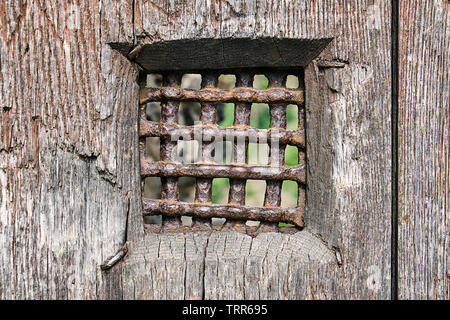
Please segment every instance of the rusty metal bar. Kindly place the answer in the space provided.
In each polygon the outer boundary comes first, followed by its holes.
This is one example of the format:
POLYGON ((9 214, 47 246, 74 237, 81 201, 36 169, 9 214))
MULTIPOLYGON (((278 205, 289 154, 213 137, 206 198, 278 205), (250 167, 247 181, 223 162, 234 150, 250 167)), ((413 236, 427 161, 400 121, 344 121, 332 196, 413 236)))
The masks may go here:
MULTIPOLYGON (((233 154, 234 162, 237 163, 241 160, 243 163, 247 163, 248 155, 247 155, 249 139, 254 139, 254 136, 248 135, 251 132, 248 129, 244 131, 247 135, 233 135, 234 142, 233 145, 233 154)), ((230 186, 228 204, 236 204, 243 205, 245 204, 246 188, 246 179, 230 179, 230 186)), ((239 102, 235 104, 234 115, 234 126, 244 126, 248 127, 250 122, 251 103, 239 102)), ((236 88, 251 87, 253 79, 253 74, 243 71, 236 74, 236 88)))
MULTIPOLYGON (((219 70, 202 73, 202 85, 200 90, 180 89, 182 73, 176 72, 163 75, 163 88, 142 88, 140 101, 139 148, 141 155, 141 177, 156 176, 161 177, 162 187, 162 200, 143 199, 143 210, 145 215, 161 213, 164 217, 162 225, 146 225, 147 231, 155 232, 220 231, 232 230, 252 235, 268 231, 282 232, 286 230, 277 226, 278 222, 287 222, 299 227, 303 226, 303 216, 306 194, 306 148, 304 124, 304 94, 302 86, 298 89, 286 89, 287 71, 269 70, 262 72, 269 78, 269 89, 261 90, 252 88, 253 77, 256 69, 235 71, 236 79, 236 88, 229 90, 216 89, 219 70), (266 180, 267 184, 263 208, 245 206, 245 189, 246 179, 266 180), (200 141, 200 161, 196 163, 179 163, 174 159, 177 143, 179 139, 200 141), (201 103, 201 125, 185 126, 178 124, 178 109, 180 101, 195 101, 201 103), (249 128, 251 108, 252 103, 269 103, 271 117, 269 130, 249 128), (269 165, 247 165, 248 142, 268 142, 270 146, 269 165), (212 178, 230 178, 229 205, 211 204, 212 178), (177 178, 184 176, 196 177, 196 191, 194 203, 187 203, 178 201, 177 178), (281 188, 283 180, 292 180, 298 182, 298 206, 294 208, 281 208, 281 188), (214 144, 223 139, 233 141, 233 156, 232 164, 215 164, 212 155, 214 144), (225 129, 216 124, 216 104, 231 102, 235 103, 234 125, 225 129), (151 162, 144 158, 145 137, 157 136, 161 138, 161 162, 151 162), (286 108, 287 104, 296 104, 299 108, 299 130, 286 130, 286 108), (161 101, 161 123, 145 120, 145 104, 154 101, 161 101), (297 146, 299 150, 299 164, 295 166, 285 166, 284 161, 285 148, 287 144, 297 146), (179 217, 184 215, 193 216, 193 224, 188 227, 183 225, 179 217), (209 220, 214 217, 228 219, 222 227, 214 226, 209 220), (261 222, 258 226, 245 225, 245 220, 257 220, 261 222), (215 141, 207 139, 211 136, 215 141)), ((292 232, 296 228, 287 228, 292 232)))
MULTIPOLYGON (((164 199, 174 201, 178 200, 178 195, 177 178, 171 177, 161 177, 161 182, 162 186, 161 193, 161 198, 164 199)), ((178 122, 178 111, 179 105, 177 101, 167 100, 161 104, 161 114, 160 118, 162 123, 173 122, 178 122)), ((171 141, 170 137, 161 137, 160 144, 160 155, 161 161, 174 161, 173 156, 177 147, 177 142, 171 141)), ((176 89, 181 83, 181 74, 177 73, 171 73, 163 76, 163 84, 176 89)))
MULTIPOLYGON (((306 194, 305 185, 298 183, 298 193, 297 202, 298 206, 302 206, 306 204, 306 194)), ((305 113, 303 109, 298 108, 298 126, 303 128, 305 125, 305 113)), ((306 152, 298 150, 298 162, 299 164, 304 163, 306 163, 306 152)), ((306 176, 305 179, 306 181, 306 176)))
POLYGON ((273 132, 276 130, 280 143, 293 145, 301 148, 305 148, 305 130, 301 128, 295 130, 279 129, 260 129, 252 128, 246 125, 239 125, 228 127, 222 127, 214 125, 190 126, 186 126, 173 123, 161 123, 140 119, 139 137, 151 137, 156 136, 163 137, 183 137, 183 139, 194 139, 194 131, 196 130, 206 136, 215 137, 215 139, 225 139, 225 137, 244 137, 248 143, 249 137, 255 140, 266 139, 269 141, 272 137, 273 132))
POLYGON ((235 220, 228 220, 220 227, 213 226, 210 219, 206 219, 196 218, 193 222, 191 226, 184 226, 178 218, 166 217, 163 220, 162 224, 145 224, 145 232, 158 233, 177 233, 200 232, 208 232, 210 233, 215 231, 224 232, 238 232, 249 235, 253 237, 265 232, 274 232, 292 234, 298 231, 297 227, 279 227, 277 223, 273 223, 265 222, 256 227, 248 226, 243 221, 235 220))
POLYGON ((162 88, 145 88, 141 89, 140 98, 140 104, 144 104, 149 102, 156 101, 172 100, 177 101, 192 101, 217 103, 224 102, 265 103, 271 104, 275 103, 288 104, 296 104, 301 107, 304 102, 303 90, 299 89, 288 89, 279 87, 262 90, 252 88, 242 87, 235 88, 231 90, 226 90, 215 88, 206 88, 197 90, 164 87, 162 88))
POLYGON ((241 178, 263 180, 293 180, 305 184, 305 177, 306 171, 304 165, 290 166, 251 165, 225 164, 180 163, 170 162, 151 162, 141 159, 141 177, 155 176, 166 177, 177 177, 188 176, 200 178, 226 178, 237 179, 241 178))
MULTIPOLYGON (((264 207, 271 207, 275 206, 277 207, 281 205, 281 197, 282 181, 267 181, 264 203, 264 207)), ((286 106, 283 104, 273 104, 270 109, 270 128, 286 128, 286 106)), ((278 145, 274 145, 270 144, 269 153, 269 164, 284 165, 285 144, 278 142, 278 145), (279 163, 273 163, 277 161, 279 163)), ((280 72, 274 72, 267 75, 269 82, 269 87, 281 87, 286 85, 286 80, 287 74, 280 72)))
POLYGON ((143 215, 152 214, 159 212, 165 216, 171 216, 173 217, 186 215, 195 217, 206 218, 226 218, 240 220, 255 220, 269 222, 279 222, 283 221, 301 227, 303 226, 303 217, 304 207, 288 208, 282 208, 278 207, 270 208, 264 208, 247 206, 235 205, 225 205, 211 204, 207 205, 199 203, 191 203, 171 201, 146 199, 144 197, 143 202, 143 215))
MULTIPOLYGON (((201 203, 210 203, 212 196, 212 178, 202 178, 198 177, 196 181, 195 197, 195 201, 201 203)), ((211 125, 216 123, 216 107, 214 104, 206 102, 202 102, 201 115, 201 123, 204 125, 211 125)), ((201 153, 201 162, 213 162, 213 159, 211 159, 214 145, 214 142, 208 141, 203 141, 203 144, 199 141, 201 153)), ((202 88, 212 88, 217 85, 218 77, 217 73, 207 73, 202 75, 202 88)))

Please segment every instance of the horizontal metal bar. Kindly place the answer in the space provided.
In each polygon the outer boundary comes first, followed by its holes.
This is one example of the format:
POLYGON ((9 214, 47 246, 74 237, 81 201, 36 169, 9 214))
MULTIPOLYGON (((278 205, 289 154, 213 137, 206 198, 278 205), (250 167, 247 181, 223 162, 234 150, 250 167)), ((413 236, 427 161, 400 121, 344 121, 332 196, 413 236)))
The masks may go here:
POLYGON ((268 142, 276 134, 280 143, 293 145, 305 149, 305 133, 304 129, 288 130, 280 128, 260 129, 252 128, 248 126, 241 126, 221 127, 216 125, 190 126, 185 126, 173 123, 160 123, 141 119, 139 129, 139 137, 150 137, 154 136, 161 137, 183 137, 183 139, 194 139, 194 134, 198 134, 201 133, 203 137, 209 137, 213 138, 217 141, 220 139, 224 139, 227 137, 245 137, 247 142, 251 138, 254 142, 266 140, 268 142))
POLYGON ((177 177, 188 176, 202 178, 234 178, 247 179, 270 180, 292 180, 300 183, 305 184, 306 180, 306 170, 304 165, 290 166, 276 166, 267 165, 265 166, 228 164, 230 165, 197 163, 191 164, 168 162, 149 162, 141 158, 141 177, 153 176, 168 177, 177 177))
POLYGON ((289 208, 271 207, 261 207, 241 206, 225 205, 211 204, 178 202, 162 200, 155 200, 143 198, 143 214, 148 215, 160 213, 164 216, 174 217, 179 216, 190 216, 204 218, 224 218, 242 220, 253 220, 269 222, 284 222, 293 224, 300 227, 303 227, 303 219, 304 207, 289 208))
POLYGON ((237 102, 260 103, 281 103, 303 105, 304 100, 303 90, 299 89, 273 88, 262 90, 245 87, 240 87, 229 90, 225 90, 214 88, 206 88, 198 90, 185 89, 169 87, 161 88, 142 88, 140 92, 140 104, 144 104, 149 102, 165 100, 184 101, 215 102, 213 103, 226 102, 237 102))
POLYGON ((145 232, 158 233, 176 233, 199 232, 209 232, 209 233, 217 231, 222 232, 238 232, 249 235, 253 237, 265 232, 277 232, 289 234, 295 233, 299 231, 298 227, 294 226, 290 227, 279 227, 278 223, 260 222, 260 226, 248 226, 245 221, 233 220, 226 220, 222 226, 213 226, 210 219, 194 218, 191 226, 184 226, 179 218, 166 217, 162 220, 162 224, 144 224, 145 232))

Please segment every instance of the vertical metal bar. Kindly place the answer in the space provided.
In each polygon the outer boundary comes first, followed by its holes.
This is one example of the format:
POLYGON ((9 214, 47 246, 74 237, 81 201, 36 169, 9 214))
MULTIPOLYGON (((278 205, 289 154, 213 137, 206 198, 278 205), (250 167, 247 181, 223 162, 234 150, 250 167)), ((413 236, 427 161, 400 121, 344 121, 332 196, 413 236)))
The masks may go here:
MULTIPOLYGON (((197 178, 196 183, 195 202, 199 202, 204 203, 212 201, 212 179, 197 178)), ((201 112, 201 121, 203 125, 214 125, 216 122, 216 105, 209 103, 202 103, 201 112)), ((214 142, 213 137, 203 137, 204 139, 199 146, 199 149, 201 149, 201 161, 208 162, 212 162, 212 154, 214 146, 214 142), (209 140, 211 141, 204 141, 209 140)), ((202 88, 212 87, 216 87, 218 77, 217 73, 206 73, 202 75, 202 88)))
MULTIPOLYGON (((230 179, 229 202, 231 204, 245 205, 245 193, 246 179, 230 179)), ((234 113, 234 125, 237 126, 241 125, 245 126, 249 125, 250 121, 251 103, 236 103, 234 113)), ((236 163, 240 160, 247 164, 248 139, 241 141, 237 140, 233 142, 233 156, 236 163), (237 144, 244 144, 243 146, 237 144)), ((247 71, 240 71, 236 73, 236 87, 252 87, 253 75, 247 71)))
MULTIPOLYGON (((178 123, 178 114, 179 102, 170 100, 161 103, 161 123, 178 123)), ((161 198, 165 200, 177 201, 178 197, 177 178, 169 177, 166 178, 162 177, 161 180, 162 187, 161 192, 161 198)), ((174 161, 177 145, 177 141, 171 141, 171 137, 161 137, 160 143, 161 155, 160 154, 161 161, 174 161)), ((181 78, 182 74, 178 73, 170 73, 163 76, 163 85, 170 87, 178 87, 181 83, 181 78)))
MULTIPOLYGON (((141 159, 145 157, 146 141, 146 137, 139 137, 138 149, 139 151, 139 156, 141 159)), ((139 109, 139 117, 143 119, 146 119, 146 104, 142 105, 141 105, 139 109)), ((145 179, 143 178, 141 178, 141 198, 144 194, 145 184, 145 179)), ((142 164, 142 159, 141 162, 142 164)))
MULTIPOLYGON (((297 205, 300 206, 306 206, 306 193, 305 186, 300 184, 301 183, 297 183, 298 185, 298 198, 297 205)), ((305 132, 306 132, 305 121, 305 114, 303 108, 297 105, 298 109, 298 123, 299 127, 301 127, 305 128, 305 132)), ((301 164, 306 163, 306 151, 299 148, 298 151, 298 163, 301 164)), ((299 87, 301 84, 299 81, 299 87)), ((300 76, 299 79, 300 80, 300 76)))
MULTIPOLYGON (((266 189, 264 206, 275 206, 277 207, 281 205, 281 197, 282 181, 266 181, 266 189)), ((270 107, 270 125, 271 129, 278 128, 286 128, 286 104, 275 104, 270 107)), ((270 144, 269 151, 269 164, 279 166, 284 164, 285 145, 280 143, 277 148, 270 144), (273 163, 274 153, 278 151, 278 159, 279 163, 273 163)), ((283 72, 269 72, 267 75, 269 82, 269 87, 281 87, 286 85, 286 81, 287 75, 283 72)))
MULTIPOLYGON (((146 138, 147 137, 143 137, 139 136, 139 144, 138 146, 140 154, 140 157, 144 157, 145 156, 146 138)), ((142 119, 146 120, 146 112, 147 104, 144 104, 139 107, 139 118, 142 119)), ((140 122, 142 121, 139 121, 138 125, 140 125, 140 122)))

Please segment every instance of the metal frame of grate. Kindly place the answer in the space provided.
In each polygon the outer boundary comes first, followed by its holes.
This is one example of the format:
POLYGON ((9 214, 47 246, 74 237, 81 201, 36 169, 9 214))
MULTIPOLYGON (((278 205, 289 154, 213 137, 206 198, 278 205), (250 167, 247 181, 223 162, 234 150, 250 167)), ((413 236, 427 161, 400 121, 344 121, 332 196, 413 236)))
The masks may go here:
POLYGON ((295 227, 302 227, 305 204, 306 168, 304 117, 304 90, 303 81, 299 81, 299 87, 295 89, 286 89, 286 80, 290 70, 256 69, 242 70, 212 70, 196 72, 178 71, 163 73, 163 86, 159 88, 149 88, 142 86, 140 96, 139 148, 141 156, 141 178, 152 176, 161 177, 161 200, 142 198, 142 208, 144 216, 158 214, 163 216, 162 224, 149 227, 146 231, 161 232, 205 231, 221 229, 223 231, 232 230, 248 233, 276 231, 285 232, 296 232, 295 228, 278 228, 278 222, 292 223, 295 227), (177 136, 194 140, 200 128, 203 135, 232 141, 232 164, 217 164, 212 161, 210 155, 214 145, 214 141, 203 141, 199 147, 202 161, 195 163, 179 163, 174 157, 177 141, 173 141, 172 136, 177 136), (257 179, 266 180, 266 189, 263 207, 245 206, 246 179, 257 179), (178 124, 178 114, 179 104, 184 101, 195 101, 201 104, 200 126, 186 126, 178 124), (269 165, 247 165, 248 142, 266 141, 269 145, 269 165), (256 129, 249 126, 252 103, 267 103, 270 108, 270 129, 256 129), (178 201, 177 177, 188 176, 197 178, 194 204, 178 201), (294 208, 281 208, 281 190, 283 180, 295 180, 298 185, 298 205, 294 208), (212 204, 212 178, 230 178, 230 187, 227 205, 212 204), (231 102, 235 104, 234 123, 231 127, 220 127, 216 122, 216 105, 223 102, 231 102), (144 158, 145 141, 146 137, 160 137, 160 162, 151 162, 144 158), (196 73, 202 75, 201 88, 197 90, 180 88, 182 76, 188 73, 196 73), (298 130, 286 130, 286 107, 290 103, 298 106, 298 130), (146 120, 145 109, 148 102, 161 102, 161 110, 160 123, 146 120), (299 158, 297 166, 284 166, 285 146, 289 145, 297 146, 299 158), (235 88, 230 90, 217 89, 218 77, 222 74, 234 74, 236 78, 235 88), (255 74, 264 74, 268 80, 268 88, 259 90, 252 87, 255 74), (188 228, 181 223, 181 216, 193 216, 193 223, 188 228), (212 226, 211 218, 226 218, 225 224, 221 227, 212 226), (256 220, 261 222, 257 228, 246 224, 245 220, 256 220))

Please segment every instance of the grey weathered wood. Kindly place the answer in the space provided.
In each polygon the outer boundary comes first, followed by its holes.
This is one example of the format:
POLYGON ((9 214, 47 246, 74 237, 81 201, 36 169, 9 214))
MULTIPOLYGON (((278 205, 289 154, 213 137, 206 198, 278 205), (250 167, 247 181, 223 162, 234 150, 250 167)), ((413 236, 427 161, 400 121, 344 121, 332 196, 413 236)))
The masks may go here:
POLYGON ((390 3, 375 1, 294 1, 290 0, 176 1, 154 0, 86 1, 58 6, 49 1, 1 1, 0 6, 0 101, 2 114, 0 148, 0 298, 206 298, 210 299, 269 298, 291 299, 308 298, 390 298, 390 211, 391 203, 390 104, 390 3), (267 234, 254 238, 236 233, 145 235, 143 231, 140 195, 137 131, 138 88, 136 80, 138 68, 110 46, 126 54, 131 46, 171 40, 234 38, 249 38, 334 39, 318 59, 345 63, 344 68, 323 68, 312 62, 305 72, 308 94, 306 103, 309 167, 308 211, 305 230, 295 235, 267 234), (121 247, 126 238, 130 250, 123 261, 103 273, 99 265, 121 247), (343 262, 340 268, 333 258, 333 246, 342 254, 343 262))
POLYGON ((135 166, 137 162, 136 152, 129 149, 129 141, 137 142, 136 106, 138 102, 137 68, 119 53, 111 49, 107 42, 113 41, 128 42, 133 40, 132 1, 81 1, 58 3, 51 1, 13 1, 0 1, 0 133, 0 299, 45 299, 104 298, 104 280, 99 266, 109 256, 115 253, 124 241, 127 211, 136 211, 135 166))
POLYGON ((399 40, 399 183, 398 274, 398 292, 401 299, 450 299, 449 242, 450 211, 449 207, 450 191, 449 169, 450 155, 449 143, 450 117, 449 78, 450 60, 450 3, 445 0, 436 1, 400 1, 399 40))
POLYGON ((297 274, 294 270, 300 266, 307 269, 320 268, 335 268, 336 262, 334 252, 312 234, 305 230, 294 235, 275 233, 265 233, 254 238, 235 232, 227 232, 176 234, 166 234, 162 235, 150 234, 143 241, 129 242, 129 251, 127 259, 113 270, 107 271, 109 277, 123 279, 120 296, 125 299, 262 299, 313 298, 309 282, 316 274, 303 273, 304 278, 294 279, 297 274))
MULTIPOLYGON (((311 3, 306 1, 225 1, 210 3, 198 1, 166 2, 141 0, 135 3, 135 28, 137 44, 148 47, 152 44, 178 40, 189 42, 196 39, 245 38, 272 38, 319 39, 334 38, 319 58, 321 64, 311 63, 306 70, 307 98, 306 105, 309 171, 307 227, 304 232, 311 234, 313 247, 324 241, 329 249, 336 248, 344 258, 341 268, 335 263, 310 263, 295 255, 286 258, 278 253, 286 238, 280 235, 267 235, 269 243, 274 243, 261 263, 260 256, 247 255, 248 246, 259 243, 257 239, 232 233, 208 236, 206 245, 189 250, 196 253, 194 273, 200 272, 203 283, 198 278, 183 276, 184 244, 192 235, 160 236, 160 244, 168 242, 167 252, 159 250, 158 258, 142 249, 139 259, 147 261, 148 267, 136 262, 132 248, 121 266, 111 272, 124 278, 138 277, 135 285, 124 279, 121 295, 126 298, 200 297, 200 293, 209 299, 224 298, 232 299, 251 298, 390 298, 390 261, 391 179, 390 126, 391 102, 389 81, 379 81, 390 78, 390 4, 370 1, 351 1, 341 4, 331 1, 311 3), (166 253, 172 263, 160 260, 166 253), (261 290, 256 289, 261 282, 265 284, 261 290), (340 68, 327 68, 337 63, 340 68), (228 246, 224 248, 223 242, 233 244, 228 246), (205 259, 202 250, 207 252, 205 259)), ((146 242, 154 235, 141 236, 141 229, 130 226, 129 239, 146 242)), ((210 58, 206 47, 202 60, 214 59, 210 58)))

